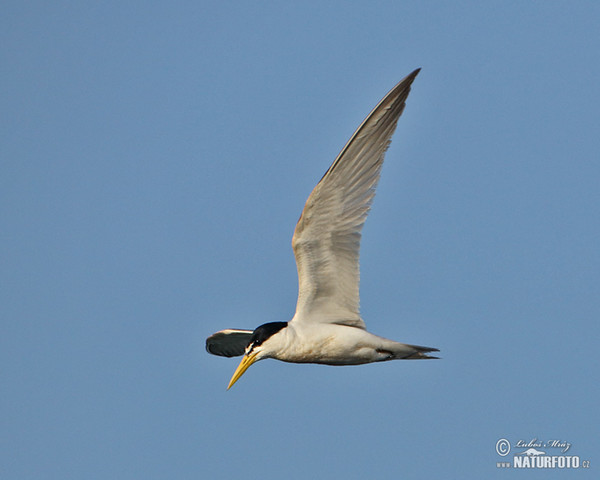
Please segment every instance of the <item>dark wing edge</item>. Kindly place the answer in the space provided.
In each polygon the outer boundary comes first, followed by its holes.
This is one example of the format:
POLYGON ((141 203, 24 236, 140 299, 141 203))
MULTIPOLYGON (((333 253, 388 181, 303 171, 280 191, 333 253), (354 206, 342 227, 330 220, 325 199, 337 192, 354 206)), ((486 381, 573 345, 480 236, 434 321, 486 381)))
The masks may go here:
POLYGON ((228 329, 214 333, 206 339, 206 348, 207 352, 217 356, 232 357, 240 356, 244 354, 253 332, 252 330, 228 329))
MULTIPOLYGON (((355 131, 321 179, 321 181, 329 174, 330 174, 342 159, 353 143, 355 139, 359 138, 363 132, 364 128, 367 128, 369 121, 373 119, 379 111, 390 108, 390 103, 397 103, 399 106, 399 113, 394 116, 394 125, 389 136, 390 138, 396 128, 396 124, 403 112, 405 106, 405 102, 411 90, 412 83, 420 72, 422 68, 417 68, 395 85, 371 111, 355 131)), ((390 139, 388 138, 384 152, 389 147, 390 139)))

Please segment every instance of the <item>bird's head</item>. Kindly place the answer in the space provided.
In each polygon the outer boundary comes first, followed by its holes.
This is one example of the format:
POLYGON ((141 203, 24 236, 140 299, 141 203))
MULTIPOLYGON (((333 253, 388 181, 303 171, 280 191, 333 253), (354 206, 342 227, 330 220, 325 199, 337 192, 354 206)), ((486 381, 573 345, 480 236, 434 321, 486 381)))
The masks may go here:
POLYGON ((246 348, 242 360, 238 366, 231 379, 227 389, 231 388, 235 383, 252 364, 259 360, 269 357, 272 350, 275 346, 273 343, 275 335, 287 326, 287 322, 272 322, 261 325, 255 329, 246 348))

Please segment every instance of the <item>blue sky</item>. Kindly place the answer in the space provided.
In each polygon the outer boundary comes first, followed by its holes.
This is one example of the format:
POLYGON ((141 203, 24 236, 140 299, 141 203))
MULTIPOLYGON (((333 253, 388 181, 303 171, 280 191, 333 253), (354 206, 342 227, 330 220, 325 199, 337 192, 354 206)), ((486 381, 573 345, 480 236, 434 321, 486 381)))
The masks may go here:
MULTIPOLYGON (((570 453, 591 461, 592 469, 577 472, 578 478, 597 478, 598 362, 600 299, 600 142, 598 131, 600 60, 599 7, 597 2, 57 2, 4 2, 1 19, 0 160, 0 307, 1 421, 0 476, 7 479, 322 478, 513 478, 517 472, 497 468, 496 441, 562 440, 572 444, 570 453), (265 322, 291 319, 295 308, 297 281, 290 241, 306 197, 365 115, 398 80, 422 66, 389 151, 375 202, 364 231, 361 258, 361 308, 370 331, 392 339, 441 348, 442 361, 394 362, 356 367, 300 366, 266 360, 252 367, 230 391, 224 390, 239 360, 209 356, 204 350, 204 337, 225 327, 253 328, 265 322)), ((574 471, 527 471, 527 478, 568 478, 574 471)))

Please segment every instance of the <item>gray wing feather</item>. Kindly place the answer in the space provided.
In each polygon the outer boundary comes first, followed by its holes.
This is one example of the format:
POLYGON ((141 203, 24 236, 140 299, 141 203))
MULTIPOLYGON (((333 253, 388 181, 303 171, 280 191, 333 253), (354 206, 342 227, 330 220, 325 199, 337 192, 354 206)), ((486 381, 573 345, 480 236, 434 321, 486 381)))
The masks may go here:
POLYGON ((243 355, 252 335, 253 331, 250 330, 227 329, 215 333, 206 339, 206 349, 209 353, 220 356, 231 357, 239 356, 243 355))
POLYGON ((299 293, 294 321, 336 323, 366 328, 359 314, 359 255, 361 231, 369 211, 380 175, 385 153, 389 145, 398 120, 402 113, 413 81, 420 69, 413 72, 396 85, 373 110, 356 131, 309 196, 294 233, 292 244, 296 260, 299 280, 299 293))

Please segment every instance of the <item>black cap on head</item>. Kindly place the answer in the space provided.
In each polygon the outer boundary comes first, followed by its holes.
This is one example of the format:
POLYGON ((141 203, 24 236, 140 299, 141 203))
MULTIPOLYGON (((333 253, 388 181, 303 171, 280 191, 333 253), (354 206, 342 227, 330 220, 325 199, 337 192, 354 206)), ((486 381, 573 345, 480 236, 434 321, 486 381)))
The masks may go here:
POLYGON ((267 323, 260 326, 255 329, 250 339, 249 345, 257 346, 260 345, 270 337, 281 330, 287 326, 288 322, 270 322, 272 323, 267 323))

